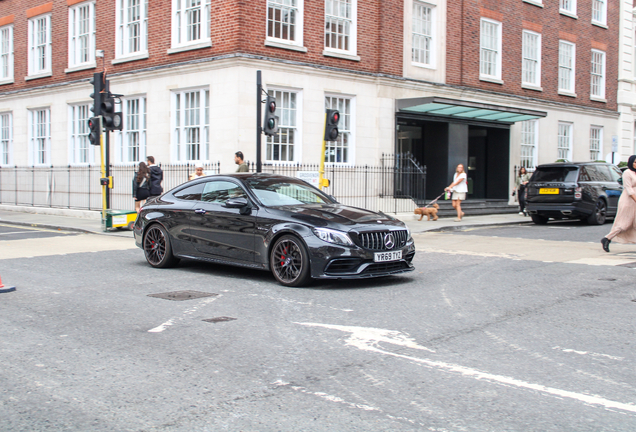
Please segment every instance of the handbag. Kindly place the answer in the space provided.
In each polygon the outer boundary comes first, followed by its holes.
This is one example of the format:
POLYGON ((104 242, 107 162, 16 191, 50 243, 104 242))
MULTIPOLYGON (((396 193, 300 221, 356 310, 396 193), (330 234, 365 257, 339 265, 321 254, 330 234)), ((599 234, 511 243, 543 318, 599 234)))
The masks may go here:
POLYGON ((516 190, 513 190, 512 192, 512 196, 515 196, 516 194, 516 190))

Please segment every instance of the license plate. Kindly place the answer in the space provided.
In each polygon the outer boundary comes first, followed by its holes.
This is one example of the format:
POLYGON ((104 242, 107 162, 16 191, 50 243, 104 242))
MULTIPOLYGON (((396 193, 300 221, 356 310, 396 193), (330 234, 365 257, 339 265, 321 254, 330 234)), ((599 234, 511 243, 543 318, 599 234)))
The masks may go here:
POLYGON ((539 194, 559 194, 559 189, 557 188, 540 188, 539 194))
POLYGON ((401 251, 382 252, 378 252, 374 253, 374 262, 385 262, 396 261, 402 259, 402 251, 400 250, 401 251))

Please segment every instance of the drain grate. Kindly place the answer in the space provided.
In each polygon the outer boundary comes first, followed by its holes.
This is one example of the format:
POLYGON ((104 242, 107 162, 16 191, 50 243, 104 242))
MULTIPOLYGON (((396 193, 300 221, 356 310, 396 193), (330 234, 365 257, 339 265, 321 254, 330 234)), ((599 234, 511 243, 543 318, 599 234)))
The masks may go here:
POLYGON ((599 297, 599 295, 598 294, 588 293, 583 293, 585 294, 581 294, 581 296, 591 298, 599 297))
POLYGON ((629 262, 631 263, 620 264, 619 266, 630 268, 636 268, 636 262, 629 262))
POLYGON ((218 317, 209 319, 205 319, 202 321, 213 323, 224 322, 228 321, 237 320, 237 318, 228 317, 226 316, 221 316, 223 317, 218 317))
POLYGON ((181 301, 213 296, 218 296, 218 294, 205 292, 187 290, 177 291, 164 293, 154 294, 150 294, 147 296, 169 300, 177 301, 181 301))
POLYGON ((597 280, 601 281, 615 281, 618 279, 612 278, 601 278, 597 280))

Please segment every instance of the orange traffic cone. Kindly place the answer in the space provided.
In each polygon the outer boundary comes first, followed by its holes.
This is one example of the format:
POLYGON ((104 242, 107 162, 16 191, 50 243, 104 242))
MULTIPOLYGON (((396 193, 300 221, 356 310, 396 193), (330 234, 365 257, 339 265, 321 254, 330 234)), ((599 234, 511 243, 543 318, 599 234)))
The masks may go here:
POLYGON ((14 287, 4 287, 6 286, 2 284, 2 281, 0 277, 0 293, 11 292, 11 291, 15 291, 17 289, 14 287))

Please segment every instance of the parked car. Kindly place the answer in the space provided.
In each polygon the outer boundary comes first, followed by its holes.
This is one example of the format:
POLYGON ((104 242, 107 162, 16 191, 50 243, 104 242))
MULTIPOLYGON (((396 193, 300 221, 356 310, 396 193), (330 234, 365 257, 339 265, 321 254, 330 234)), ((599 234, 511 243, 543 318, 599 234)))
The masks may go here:
POLYGON ((312 279, 349 279, 379 277, 413 271, 412 261, 415 254, 415 246, 409 230, 403 222, 385 214, 339 204, 335 199, 300 179, 263 173, 236 173, 238 174, 208 176, 185 183, 157 198, 149 200, 141 209, 134 227, 136 245, 144 250, 146 260, 152 267, 173 267, 181 258, 260 269, 271 270, 278 282, 287 286, 303 286, 312 279))
POLYGON ((604 224, 607 218, 615 216, 619 198, 623 189, 621 172, 615 165, 607 163, 587 162, 583 163, 558 163, 538 165, 526 187, 526 209, 535 224, 546 224, 550 218, 557 219, 583 219, 592 224, 604 224))

